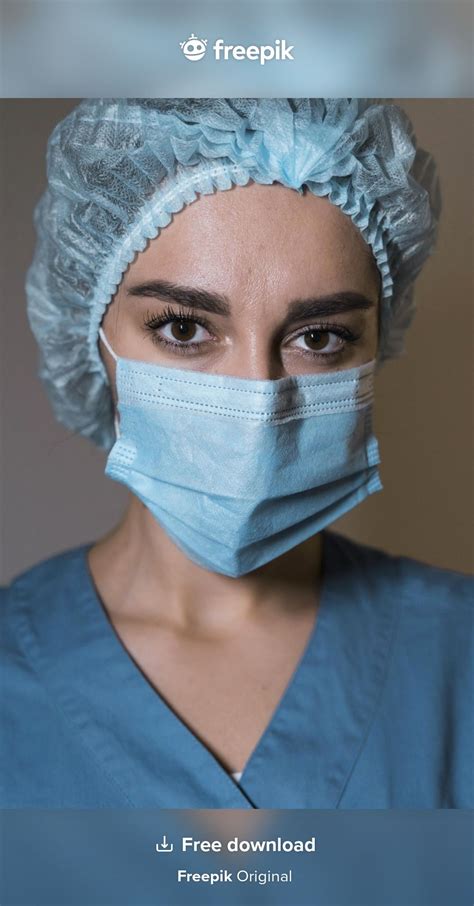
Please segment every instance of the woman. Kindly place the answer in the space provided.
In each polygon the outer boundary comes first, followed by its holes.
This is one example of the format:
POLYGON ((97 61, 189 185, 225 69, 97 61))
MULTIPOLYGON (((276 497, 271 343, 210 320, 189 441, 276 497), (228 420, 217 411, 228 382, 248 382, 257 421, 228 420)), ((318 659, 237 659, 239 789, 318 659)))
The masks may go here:
POLYGON ((6 711, 9 745, 3 755, 6 807, 348 808, 467 808, 472 802, 469 666, 470 579, 360 545, 327 530, 333 521, 380 487, 377 444, 370 423, 375 366, 399 351, 412 313, 414 280, 434 247, 440 204, 436 167, 430 155, 417 148, 409 120, 395 105, 368 100, 85 100, 52 133, 48 150, 48 188, 36 211, 38 246, 27 280, 29 318, 41 351, 41 373, 58 419, 108 450, 106 473, 131 489, 125 517, 104 538, 52 557, 17 578, 4 592, 6 711))

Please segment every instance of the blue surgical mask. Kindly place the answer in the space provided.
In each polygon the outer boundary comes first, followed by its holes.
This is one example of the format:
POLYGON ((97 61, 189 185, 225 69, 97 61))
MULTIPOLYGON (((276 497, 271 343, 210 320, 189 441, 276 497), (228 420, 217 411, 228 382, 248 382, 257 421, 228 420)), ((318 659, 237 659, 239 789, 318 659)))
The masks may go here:
POLYGON ((117 439, 108 456, 105 474, 127 486, 145 505, 173 541, 191 560, 211 571, 237 577, 259 568, 320 531, 381 487, 377 466, 380 461, 377 442, 371 431, 375 361, 347 370, 319 374, 291 376, 276 380, 254 380, 160 366, 117 356, 110 346, 101 327, 99 334, 117 363, 116 378, 120 427, 116 424, 117 439))

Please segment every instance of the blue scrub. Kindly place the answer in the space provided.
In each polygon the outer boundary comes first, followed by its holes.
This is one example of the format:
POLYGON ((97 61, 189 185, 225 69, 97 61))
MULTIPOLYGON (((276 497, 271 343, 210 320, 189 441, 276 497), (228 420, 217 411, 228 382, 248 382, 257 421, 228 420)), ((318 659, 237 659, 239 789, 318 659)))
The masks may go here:
POLYGON ((75 808, 117 807, 200 808, 422 809, 474 807, 473 756, 472 580, 468 577, 382 553, 325 530, 323 534, 323 576, 320 608, 313 634, 280 702, 248 762, 238 786, 217 759, 150 685, 119 640, 96 593, 86 561, 87 544, 46 560, 19 576, 1 595, 3 621, 1 797, 2 807, 75 808))

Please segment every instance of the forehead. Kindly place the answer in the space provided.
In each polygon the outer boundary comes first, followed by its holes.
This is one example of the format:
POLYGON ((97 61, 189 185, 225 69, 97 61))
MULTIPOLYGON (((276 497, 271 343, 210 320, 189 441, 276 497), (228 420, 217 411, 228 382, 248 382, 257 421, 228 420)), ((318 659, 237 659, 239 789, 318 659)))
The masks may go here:
POLYGON ((291 295, 319 289, 326 292, 353 289, 368 292, 378 283, 378 270, 371 250, 350 218, 326 198, 320 198, 307 191, 303 194, 278 184, 268 185, 250 184, 202 196, 175 215, 172 222, 137 257, 128 270, 125 281, 129 283, 158 277, 182 284, 197 284, 204 289, 217 290, 231 296, 237 289, 257 287, 284 294, 291 289, 291 295))

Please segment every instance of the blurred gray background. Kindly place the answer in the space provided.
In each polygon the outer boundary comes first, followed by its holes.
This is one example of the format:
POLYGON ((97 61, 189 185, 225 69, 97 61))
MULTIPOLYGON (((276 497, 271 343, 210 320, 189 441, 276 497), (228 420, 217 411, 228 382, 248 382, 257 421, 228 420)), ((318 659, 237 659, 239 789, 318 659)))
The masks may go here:
MULTIPOLYGON (((339 530, 363 542, 449 568, 470 572, 472 561, 473 480, 471 471, 473 438, 471 381, 472 377, 473 224, 472 220, 473 102, 468 99, 396 99, 412 118, 419 143, 434 154, 439 165, 444 204, 438 250, 428 262, 417 286, 418 314, 408 336, 406 358, 385 365, 378 380, 375 425, 381 448, 383 492, 373 496, 333 526, 339 530)), ((11 100, 0 101, 2 146, 1 291, 1 555, 0 582, 6 582, 23 569, 56 552, 101 537, 121 515, 128 491, 104 476, 105 455, 83 439, 69 434, 54 420, 37 375, 37 351, 25 312, 24 278, 33 250, 32 210, 45 185, 45 144, 52 127, 78 102, 71 100, 11 100)))
POLYGON ((472 0, 237 0, 112 0, 0 0, 0 94, 5 97, 137 96, 216 96, 331 96, 400 95, 424 97, 472 97, 472 0), (230 44, 272 44, 277 37, 295 47, 294 60, 261 64, 246 60, 218 62, 209 50, 217 37, 230 44), (193 32, 210 43, 208 53, 198 65, 185 60, 179 46, 193 32))

